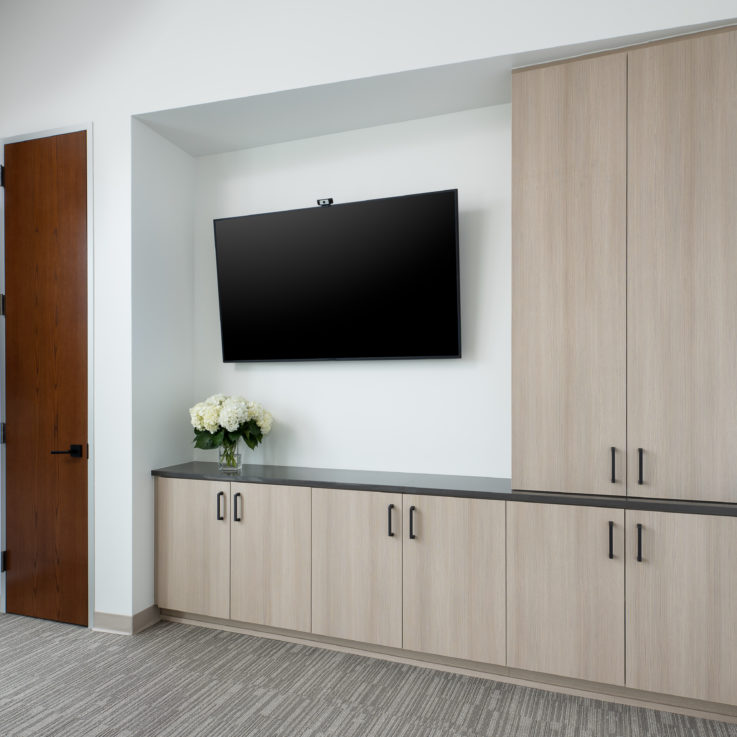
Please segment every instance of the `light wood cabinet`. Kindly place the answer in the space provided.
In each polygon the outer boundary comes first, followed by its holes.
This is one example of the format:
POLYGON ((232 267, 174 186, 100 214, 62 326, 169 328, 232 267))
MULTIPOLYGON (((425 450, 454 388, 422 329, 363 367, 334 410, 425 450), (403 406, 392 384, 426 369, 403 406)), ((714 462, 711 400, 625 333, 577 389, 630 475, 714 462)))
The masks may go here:
POLYGON ((156 602, 159 607, 213 617, 228 618, 230 613, 230 520, 228 514, 230 507, 230 484, 226 483, 184 479, 156 478, 156 602))
POLYGON ((627 685, 633 688, 733 705, 737 702, 737 518, 656 512, 627 511, 627 685), (638 546, 643 559, 638 562, 638 546))
POLYGON ((402 644, 402 494, 336 489, 312 489, 312 631, 316 634, 399 648, 402 644), (389 535, 389 519, 391 515, 393 535, 389 535))
POLYGON ((513 470, 513 488, 650 497, 737 502, 737 381, 737 206, 737 29, 726 29, 597 57, 519 71, 513 75, 513 470))
POLYGON ((620 495, 625 494, 626 356, 626 155, 627 55, 620 53, 513 73, 513 159, 512 412, 512 484, 517 489, 620 495), (615 453, 615 475, 612 483, 611 447, 615 453))
POLYGON ((628 393, 629 493, 640 496, 737 502, 737 281, 737 31, 731 30, 646 47, 629 52, 628 246, 628 393), (643 449, 643 485, 639 484, 638 447, 643 449))
POLYGON ((403 645, 405 649, 495 664, 505 664, 505 502, 422 495, 404 495, 403 576, 403 645), (411 513, 413 537, 410 537, 410 509, 411 513))
POLYGON ((507 506, 507 625, 508 637, 507 664, 511 667, 623 686, 625 675, 624 510, 537 503, 511 502, 507 506))
POLYGON ((230 608, 230 619, 293 630, 309 632, 311 627, 311 489, 307 487, 273 486, 247 483, 232 483, 230 608))

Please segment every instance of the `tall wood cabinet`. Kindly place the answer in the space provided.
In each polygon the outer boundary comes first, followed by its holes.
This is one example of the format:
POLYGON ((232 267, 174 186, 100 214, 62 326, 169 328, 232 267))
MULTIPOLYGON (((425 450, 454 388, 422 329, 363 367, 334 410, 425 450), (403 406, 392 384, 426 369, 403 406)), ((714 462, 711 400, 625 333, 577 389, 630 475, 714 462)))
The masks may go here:
POLYGON ((513 86, 513 488, 737 502, 737 255, 737 30, 731 29, 514 73, 513 86))
POLYGON ((512 467, 514 489, 621 495, 625 493, 626 249, 626 156, 627 54, 621 53, 519 72, 513 75, 513 202, 512 467))
POLYGON ((640 496, 737 502, 737 182, 737 33, 734 29, 629 51, 628 250, 628 440, 630 448, 629 493, 640 496), (640 485, 638 449, 643 448, 643 481, 640 485))

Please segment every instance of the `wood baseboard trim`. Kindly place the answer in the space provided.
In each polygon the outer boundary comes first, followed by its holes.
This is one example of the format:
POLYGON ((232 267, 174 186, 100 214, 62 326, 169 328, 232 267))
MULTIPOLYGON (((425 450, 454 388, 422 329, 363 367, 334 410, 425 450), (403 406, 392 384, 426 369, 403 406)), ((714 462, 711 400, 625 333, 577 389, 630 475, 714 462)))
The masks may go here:
POLYGON ((688 716, 737 724, 737 707, 640 691, 632 689, 525 671, 512 668, 468 661, 325 637, 308 633, 288 631, 247 623, 241 623, 168 610, 161 610, 161 620, 233 632, 358 655, 485 679, 553 692, 639 707, 681 714, 688 716))
POLYGON ((160 609, 156 606, 151 606, 132 616, 113 614, 95 611, 93 615, 93 630, 115 634, 129 635, 136 634, 151 626, 160 620, 160 609))

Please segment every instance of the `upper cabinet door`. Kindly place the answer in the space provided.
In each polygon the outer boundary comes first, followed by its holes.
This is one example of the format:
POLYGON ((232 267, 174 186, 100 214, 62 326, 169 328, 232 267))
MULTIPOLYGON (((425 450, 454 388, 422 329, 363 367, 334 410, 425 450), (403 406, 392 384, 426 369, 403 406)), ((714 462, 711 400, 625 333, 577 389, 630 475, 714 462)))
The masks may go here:
POLYGON ((648 47, 629 52, 628 327, 628 395, 629 495, 737 502, 737 242, 737 31, 728 31, 648 47))
POLYGON ((513 80, 513 273, 512 404, 513 408, 512 485, 517 489, 620 495, 625 494, 626 390, 626 211, 627 53, 620 53, 514 73, 513 80), (612 478, 612 447, 614 451, 614 482, 612 478))

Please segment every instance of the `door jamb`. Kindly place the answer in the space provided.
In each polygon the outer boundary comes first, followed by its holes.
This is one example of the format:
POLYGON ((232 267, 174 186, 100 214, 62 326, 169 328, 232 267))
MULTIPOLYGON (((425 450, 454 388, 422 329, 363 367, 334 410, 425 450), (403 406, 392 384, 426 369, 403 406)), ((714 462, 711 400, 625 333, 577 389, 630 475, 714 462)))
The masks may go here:
MULTIPOLYGON (((67 126, 4 138, 0 138, 0 163, 4 163, 4 148, 6 144, 77 132, 86 131, 87 157, 87 346, 88 433, 89 451, 87 484, 88 498, 87 514, 88 566, 88 629, 93 629, 95 572, 94 565, 95 540, 94 535, 94 481, 95 477, 94 430, 94 246, 93 123, 67 126)), ((4 550, 6 542, 6 447, 0 444, 0 550, 4 550)), ((0 420, 5 421, 6 388, 5 384, 6 372, 5 322, 0 320, 0 420)), ((5 292, 4 256, 5 252, 4 211, 4 191, 0 197, 2 203, 0 218, 0 291, 5 292)), ((6 574, 0 573, 0 613, 6 613, 6 574)))

